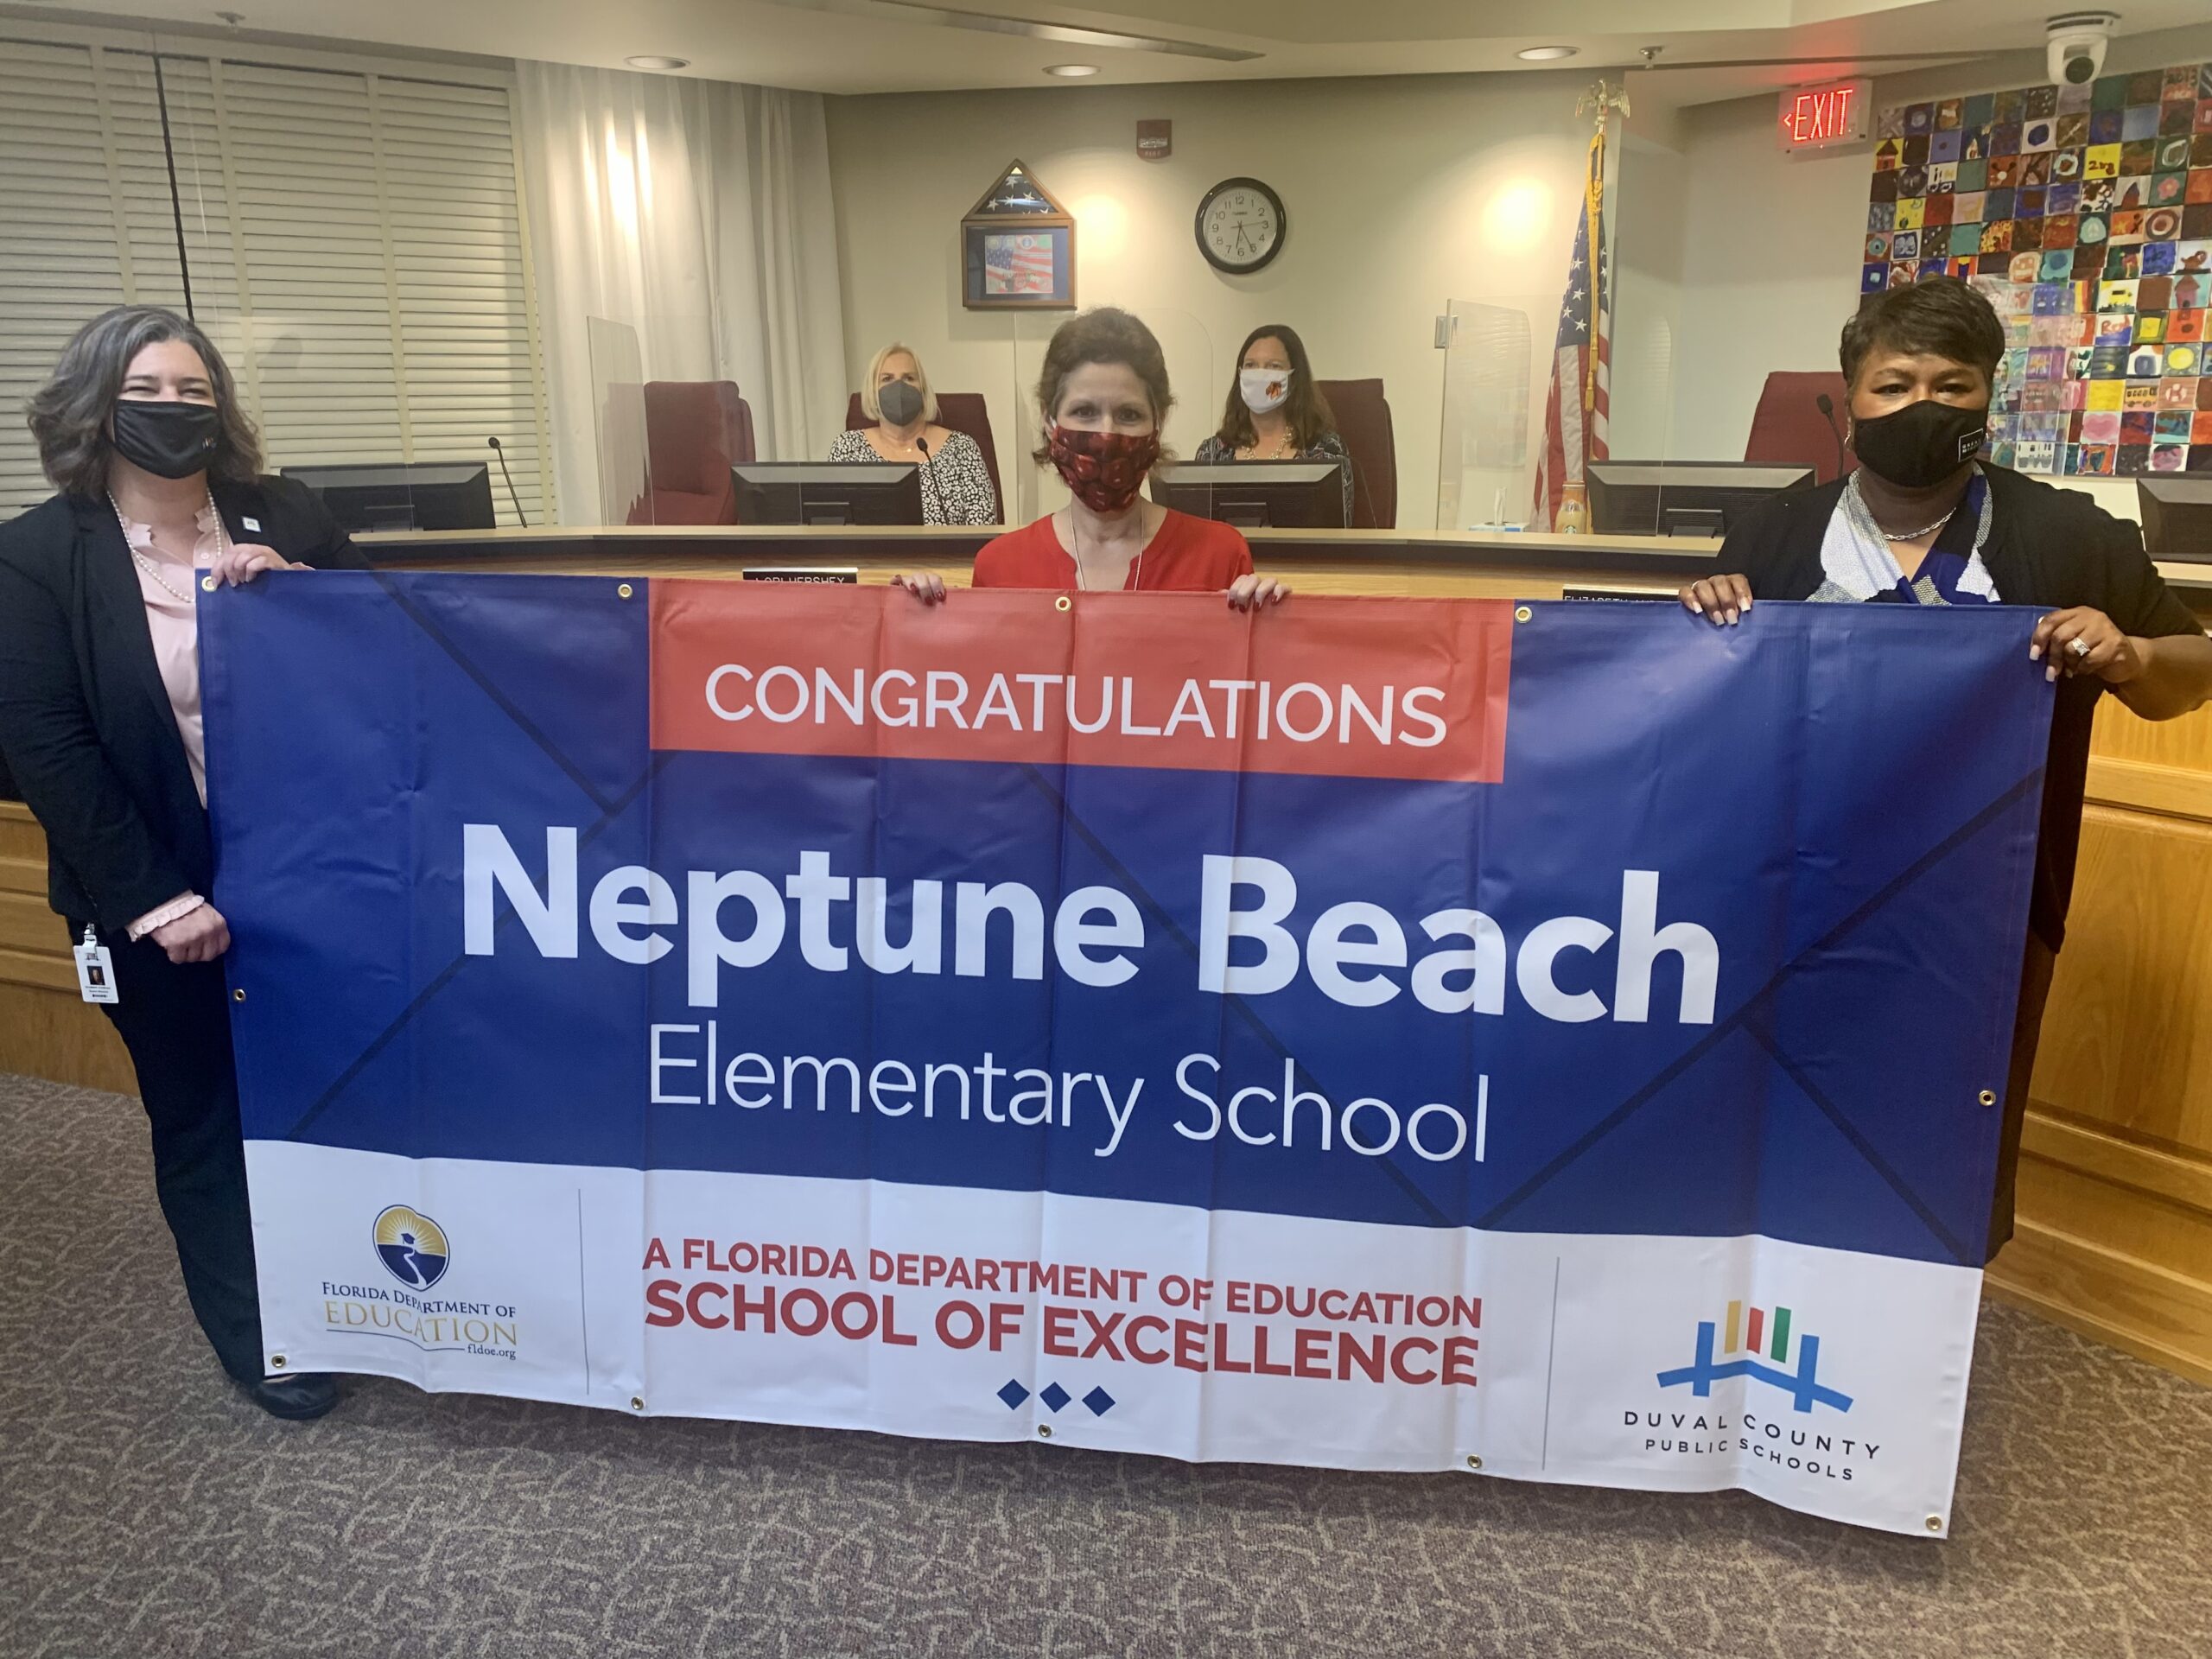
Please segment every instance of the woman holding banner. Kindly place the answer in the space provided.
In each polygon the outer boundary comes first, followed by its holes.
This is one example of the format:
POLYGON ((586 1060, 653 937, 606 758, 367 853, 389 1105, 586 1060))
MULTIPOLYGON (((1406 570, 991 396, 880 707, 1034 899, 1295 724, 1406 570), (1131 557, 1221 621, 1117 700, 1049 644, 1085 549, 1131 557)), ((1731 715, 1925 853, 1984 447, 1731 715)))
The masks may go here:
POLYGON ((2135 526, 2112 518, 2084 494, 2063 491, 1976 458, 1984 442, 1995 372, 2005 348, 2005 329, 1986 300, 1967 283, 1942 276, 1883 293, 1846 323, 1840 348, 1858 471, 1823 486, 1777 496, 1736 524, 1710 574, 1681 590, 1681 603, 1718 626, 1739 626, 1759 600, 1947 605, 2000 603, 2044 607, 2029 651, 2058 684, 1988 1246, 1992 1255, 2012 1234, 2014 1177, 2030 1077, 2073 882, 2094 703, 2108 690, 2139 716, 2162 721, 2186 714, 2212 697, 2212 643, 2156 572, 2135 526))
MULTIPOLYGON (((1236 528, 1161 507, 1141 494, 1145 477, 1161 455, 1160 429, 1173 401, 1163 353, 1152 331, 1127 310, 1103 307, 1063 322, 1047 347, 1037 393, 1045 435, 1034 459, 1054 466, 1071 493, 1065 509, 988 543, 977 555, 972 585, 1102 591, 1223 591, 1231 608, 1247 610, 1281 601, 1290 590, 1278 580, 1254 574, 1249 546, 1236 528)), ((928 603, 942 601, 946 589, 940 576, 927 573, 897 577, 898 582, 928 603)))
POLYGON ((100 1001, 130 1053, 150 1127, 156 1187, 195 1314, 226 1370, 263 1410, 292 1420, 323 1415, 337 1397, 330 1376, 266 1377, 223 957, 231 943, 226 920, 207 898, 214 872, 207 802, 195 613, 199 594, 272 571, 365 563, 314 498, 298 485, 259 476, 259 443, 220 354, 195 324, 157 307, 120 307, 82 327, 29 405, 29 425, 56 496, 0 529, 0 753, 48 838, 50 904, 68 923, 88 999, 100 1001))

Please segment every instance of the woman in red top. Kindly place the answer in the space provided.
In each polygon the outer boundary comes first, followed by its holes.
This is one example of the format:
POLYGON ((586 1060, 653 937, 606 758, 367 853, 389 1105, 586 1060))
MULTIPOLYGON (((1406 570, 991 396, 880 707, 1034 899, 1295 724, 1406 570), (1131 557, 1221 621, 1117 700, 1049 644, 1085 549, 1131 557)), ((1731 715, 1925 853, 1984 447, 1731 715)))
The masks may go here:
MULTIPOLYGON (((1243 611, 1281 601, 1290 591, 1281 581, 1255 574, 1249 544, 1236 528, 1164 508, 1141 495, 1143 479, 1160 454, 1160 429, 1173 400, 1160 346, 1137 317, 1116 308, 1101 308, 1071 319, 1057 330, 1047 349, 1037 393, 1046 440, 1033 458, 1053 464, 1072 493, 1062 511, 992 540, 976 556, 973 586, 1100 590, 1224 592, 1230 607, 1243 611)), ((925 602, 940 602, 946 593, 941 576, 923 572, 895 580, 925 602)))

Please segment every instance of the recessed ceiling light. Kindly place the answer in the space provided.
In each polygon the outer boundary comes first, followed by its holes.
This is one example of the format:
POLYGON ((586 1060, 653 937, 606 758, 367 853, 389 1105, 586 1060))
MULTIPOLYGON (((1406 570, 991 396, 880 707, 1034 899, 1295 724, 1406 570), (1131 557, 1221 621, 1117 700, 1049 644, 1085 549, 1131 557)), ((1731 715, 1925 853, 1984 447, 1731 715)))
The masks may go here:
POLYGON ((1567 44, 1534 47, 1519 51, 1516 54, 1520 60, 1531 61, 1546 61, 1567 59, 1578 54, 1579 48, 1567 44))
POLYGON ((1085 64, 1070 63, 1046 67, 1045 73, 1063 78, 1084 78, 1096 75, 1099 73, 1098 66, 1085 64))
POLYGON ((672 71, 687 67, 690 60, 682 57, 652 54, 626 56, 625 60, 630 67, 642 70, 672 71))

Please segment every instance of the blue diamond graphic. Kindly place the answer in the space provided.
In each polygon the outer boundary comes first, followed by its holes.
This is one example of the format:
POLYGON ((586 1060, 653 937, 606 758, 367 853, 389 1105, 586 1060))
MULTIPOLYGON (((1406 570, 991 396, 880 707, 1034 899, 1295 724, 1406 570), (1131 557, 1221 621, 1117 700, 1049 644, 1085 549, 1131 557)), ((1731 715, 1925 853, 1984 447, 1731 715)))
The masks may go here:
POLYGON ((1019 1408, 1029 1396, 1029 1390, 1016 1380, 1009 1380, 996 1394, 1010 1410, 1019 1408))
POLYGON ((1056 1414, 1069 1403, 1071 1397, 1067 1391, 1056 1382, 1052 1382, 1039 1392, 1038 1398, 1056 1414))
POLYGON ((1083 1402, 1096 1415, 1102 1416, 1114 1407, 1116 1401, 1103 1387, 1096 1387, 1083 1397, 1083 1402))

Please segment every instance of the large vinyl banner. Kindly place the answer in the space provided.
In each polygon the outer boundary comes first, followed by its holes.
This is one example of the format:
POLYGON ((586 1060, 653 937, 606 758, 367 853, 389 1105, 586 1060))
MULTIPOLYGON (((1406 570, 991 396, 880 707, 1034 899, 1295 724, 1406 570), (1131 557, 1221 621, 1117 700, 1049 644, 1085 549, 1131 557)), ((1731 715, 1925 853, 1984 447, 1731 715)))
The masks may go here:
POLYGON ((203 602, 212 791, 270 1363, 607 1408, 1162 1454, 1687 1490, 1741 1486, 1802 1510, 1925 1535, 1948 1528, 2050 705, 2024 611, 1761 605, 1743 626, 1717 630, 1670 606, 1307 598, 1247 618, 1212 597, 958 592, 934 608, 893 590, 580 577, 280 575, 203 602))

